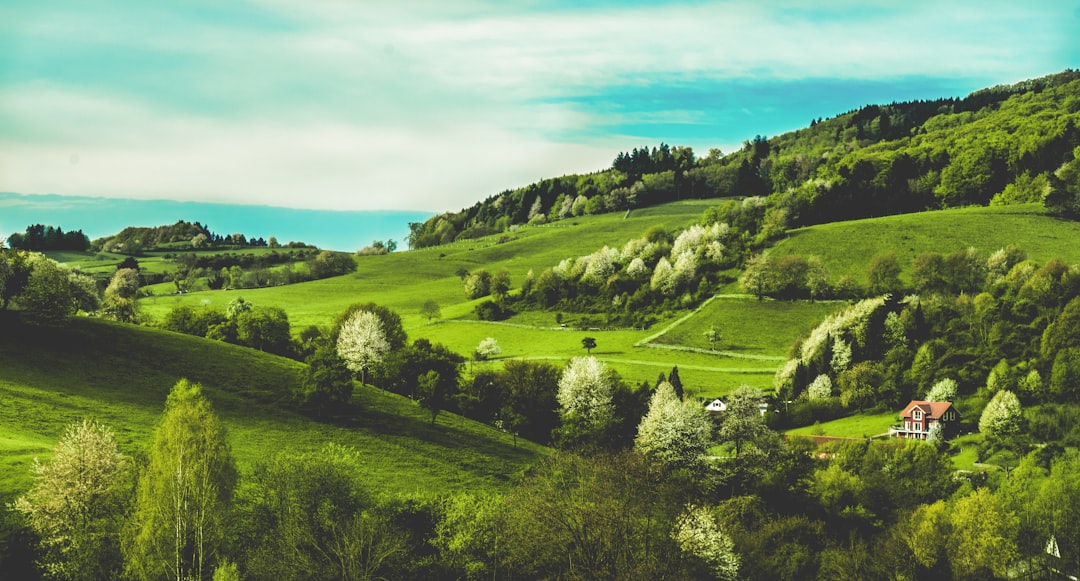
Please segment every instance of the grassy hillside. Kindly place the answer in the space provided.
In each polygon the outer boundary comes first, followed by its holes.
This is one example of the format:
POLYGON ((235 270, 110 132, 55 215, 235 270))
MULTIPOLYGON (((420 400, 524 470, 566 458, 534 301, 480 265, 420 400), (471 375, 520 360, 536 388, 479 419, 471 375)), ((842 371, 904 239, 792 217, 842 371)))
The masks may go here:
MULTIPOLYGON (((593 352, 632 382, 651 381, 677 364, 686 387, 705 398, 720 395, 742 384, 770 388, 773 373, 793 342, 838 306, 834 303, 759 301, 743 296, 720 296, 695 313, 678 312, 647 330, 582 331, 559 328, 554 312, 525 312, 504 323, 477 322, 471 312, 477 301, 466 301, 457 269, 509 270, 516 287, 531 268, 536 273, 566 258, 588 254, 605 245, 619 246, 657 223, 671 231, 694 222, 717 200, 699 200, 662 205, 632 212, 630 216, 607 214, 518 229, 501 242, 495 237, 382 256, 357 257, 359 268, 355 274, 290 286, 236 291, 211 291, 143 299, 144 311, 159 319, 176 304, 223 307, 238 295, 261 306, 280 306, 288 312, 294 333, 309 324, 326 325, 350 303, 371 301, 388 306, 400 313, 411 338, 422 337, 445 344, 459 353, 469 354, 484 337, 495 337, 504 351, 500 360, 482 365, 498 365, 509 357, 539 358, 560 361, 585 353, 579 341, 587 334, 596 337, 600 347, 593 352), (420 304, 431 298, 441 304, 442 318, 431 324, 419 315, 420 304), (717 345, 708 344, 702 333, 714 325, 723 337, 717 345)), ((792 230, 772 251, 777 254, 817 255, 826 263, 832 283, 847 273, 864 282, 866 266, 876 253, 895 252, 906 269, 922 251, 950 252, 974 246, 988 253, 1009 244, 1017 244, 1040 262, 1056 255, 1071 263, 1080 262, 1080 224, 1050 217, 1037 205, 953 209, 829 224, 792 230)))
POLYGON ((370 483, 377 489, 401 492, 498 487, 533 462, 543 448, 522 441, 516 449, 510 436, 483 425, 443 413, 434 427, 428 423, 429 416, 410 400, 370 388, 359 389, 355 399, 361 410, 349 425, 318 422, 288 410, 282 403, 303 367, 297 362, 230 345, 152 329, 80 318, 72 320, 68 328, 48 330, 25 326, 12 312, 0 314, 0 454, 0 495, 25 488, 28 483, 31 458, 48 451, 67 424, 84 417, 94 418, 114 428, 124 449, 131 454, 143 448, 161 414, 169 388, 182 376, 200 382, 228 428, 233 451, 242 468, 281 450, 311 450, 332 441, 358 448, 370 468, 370 483))
POLYGON ((1008 245, 1020 246, 1031 258, 1041 262, 1058 256, 1070 264, 1080 263, 1080 223, 1048 216, 1040 203, 1010 206, 974 207, 925 212, 819 225, 791 230, 785 239, 776 244, 773 252, 776 257, 790 254, 819 256, 828 270, 831 283, 848 274, 865 285, 867 266, 873 256, 890 252, 895 253, 904 269, 901 279, 909 283, 911 265, 915 257, 924 252, 938 252, 944 254, 973 247, 988 254, 1008 245))
POLYGON ((159 318, 177 303, 199 306, 206 300, 221 307, 239 293, 254 304, 279 306, 286 310, 295 329, 314 324, 327 324, 350 304, 359 301, 373 301, 392 308, 402 315, 407 328, 424 322, 417 312, 425 300, 433 299, 441 304, 444 318, 456 318, 471 312, 473 304, 465 302, 462 284, 455 272, 460 268, 471 270, 484 268, 492 272, 505 268, 510 272, 514 286, 519 286, 530 268, 538 273, 565 258, 588 254, 605 245, 622 245, 629 239, 640 236, 651 226, 658 225, 671 230, 695 223, 714 201, 695 200, 634 211, 630 214, 609 214, 564 221, 553 225, 524 227, 506 235, 510 240, 499 243, 500 235, 438 247, 386 255, 357 257, 359 271, 350 275, 296 285, 238 291, 193 293, 180 297, 156 297, 144 301, 145 311, 159 318))

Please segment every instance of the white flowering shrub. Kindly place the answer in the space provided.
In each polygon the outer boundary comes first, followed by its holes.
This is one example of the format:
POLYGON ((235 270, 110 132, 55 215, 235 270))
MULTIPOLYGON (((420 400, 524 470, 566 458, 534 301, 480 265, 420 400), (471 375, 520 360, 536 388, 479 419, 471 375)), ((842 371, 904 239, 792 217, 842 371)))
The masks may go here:
POLYGON ((737 579, 740 562, 739 555, 734 552, 734 545, 731 539, 723 530, 717 520, 706 507, 691 504, 687 506, 683 512, 676 520, 672 534, 672 538, 684 553, 691 555, 707 563, 717 579, 724 581, 733 581, 737 579))
POLYGON ((811 382, 807 389, 806 394, 808 399, 824 399, 832 396, 833 390, 833 385, 829 375, 821 374, 811 382))

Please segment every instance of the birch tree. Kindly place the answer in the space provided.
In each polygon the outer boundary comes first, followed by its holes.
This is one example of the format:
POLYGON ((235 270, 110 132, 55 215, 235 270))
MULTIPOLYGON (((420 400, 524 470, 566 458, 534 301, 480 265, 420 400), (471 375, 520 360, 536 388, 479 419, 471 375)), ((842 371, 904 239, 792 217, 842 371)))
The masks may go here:
POLYGON ((202 580, 214 566, 224 540, 224 525, 237 475, 223 425, 214 413, 199 384, 182 379, 173 388, 167 400, 164 414, 155 431, 149 454, 149 463, 138 484, 132 536, 127 546, 129 573, 138 579, 202 580))

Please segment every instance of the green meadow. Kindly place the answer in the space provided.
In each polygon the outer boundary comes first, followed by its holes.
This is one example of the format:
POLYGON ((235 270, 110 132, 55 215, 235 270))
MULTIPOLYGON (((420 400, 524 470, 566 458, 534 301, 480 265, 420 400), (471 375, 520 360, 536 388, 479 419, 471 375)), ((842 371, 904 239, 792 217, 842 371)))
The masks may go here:
POLYGON ((904 271, 900 278, 909 284, 911 267, 915 257, 924 252, 950 253, 972 247, 987 254, 1009 245, 1015 245, 1026 251, 1029 257, 1041 262, 1057 256, 1069 264, 1080 263, 1080 223, 1048 216, 1040 203, 1008 206, 960 208, 818 225, 792 230, 771 251, 777 257, 791 254, 820 257, 828 270, 830 283, 847 274, 865 285, 867 265, 876 254, 895 253, 904 271))
POLYGON ((860 414, 790 430, 786 433, 793 435, 817 435, 848 438, 863 438, 876 436, 888 432, 889 427, 898 423, 898 412, 884 412, 876 414, 860 414))
POLYGON ((145 447, 162 411, 169 389, 182 376, 200 383, 228 428, 234 454, 243 470, 281 450, 302 451, 317 449, 331 441, 355 447, 365 459, 371 483, 381 490, 422 493, 438 490, 478 490, 499 488, 534 462, 544 448, 519 439, 516 448, 511 436, 488 426, 444 412, 433 427, 426 412, 409 399, 368 387, 357 387, 354 402, 359 412, 346 423, 314 420, 291 410, 286 402, 304 367, 300 363, 245 348, 154 329, 76 317, 65 328, 44 330, 25 325, 11 313, 0 313, 0 480, 0 494, 27 488, 33 457, 47 454, 68 423, 91 417, 113 428, 126 453, 139 453, 145 447))

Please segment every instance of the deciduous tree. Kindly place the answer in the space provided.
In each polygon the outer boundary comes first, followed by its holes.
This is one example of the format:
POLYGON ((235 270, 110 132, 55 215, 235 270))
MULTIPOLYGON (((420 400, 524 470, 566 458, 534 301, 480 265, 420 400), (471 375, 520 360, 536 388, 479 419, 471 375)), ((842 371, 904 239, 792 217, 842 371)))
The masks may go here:
POLYGON ((670 468, 704 469, 705 455, 711 442, 712 423, 703 407, 694 401, 680 401, 671 383, 663 381, 652 395, 648 410, 638 427, 635 449, 648 457, 654 458, 670 468))
POLYGON ((26 516, 31 527, 39 535, 43 558, 40 564, 49 576, 59 579, 91 580, 116 577, 122 568, 118 534, 124 521, 124 506, 128 498, 129 461, 120 452, 113 432, 93 421, 84 420, 68 427, 58 442, 50 459, 42 464, 36 458, 32 467, 34 483, 28 492, 16 500, 13 507, 26 516))
POLYGON ((131 538, 127 545, 128 570, 131 575, 141 579, 201 579, 212 571, 225 541, 225 528, 237 475, 223 425, 214 413, 199 384, 182 379, 174 385, 168 397, 164 414, 154 433, 146 470, 139 479, 131 538))
POLYGON ((382 359, 390 349, 381 321, 377 315, 369 311, 359 311, 342 325, 337 341, 337 351, 349 369, 360 374, 362 384, 368 370, 382 359))
POLYGON ((998 438, 1013 435, 1020 431, 1023 416, 1020 402, 1013 392, 1006 390, 1002 390, 997 392, 984 409, 979 421, 979 431, 989 437, 994 437, 998 438))

